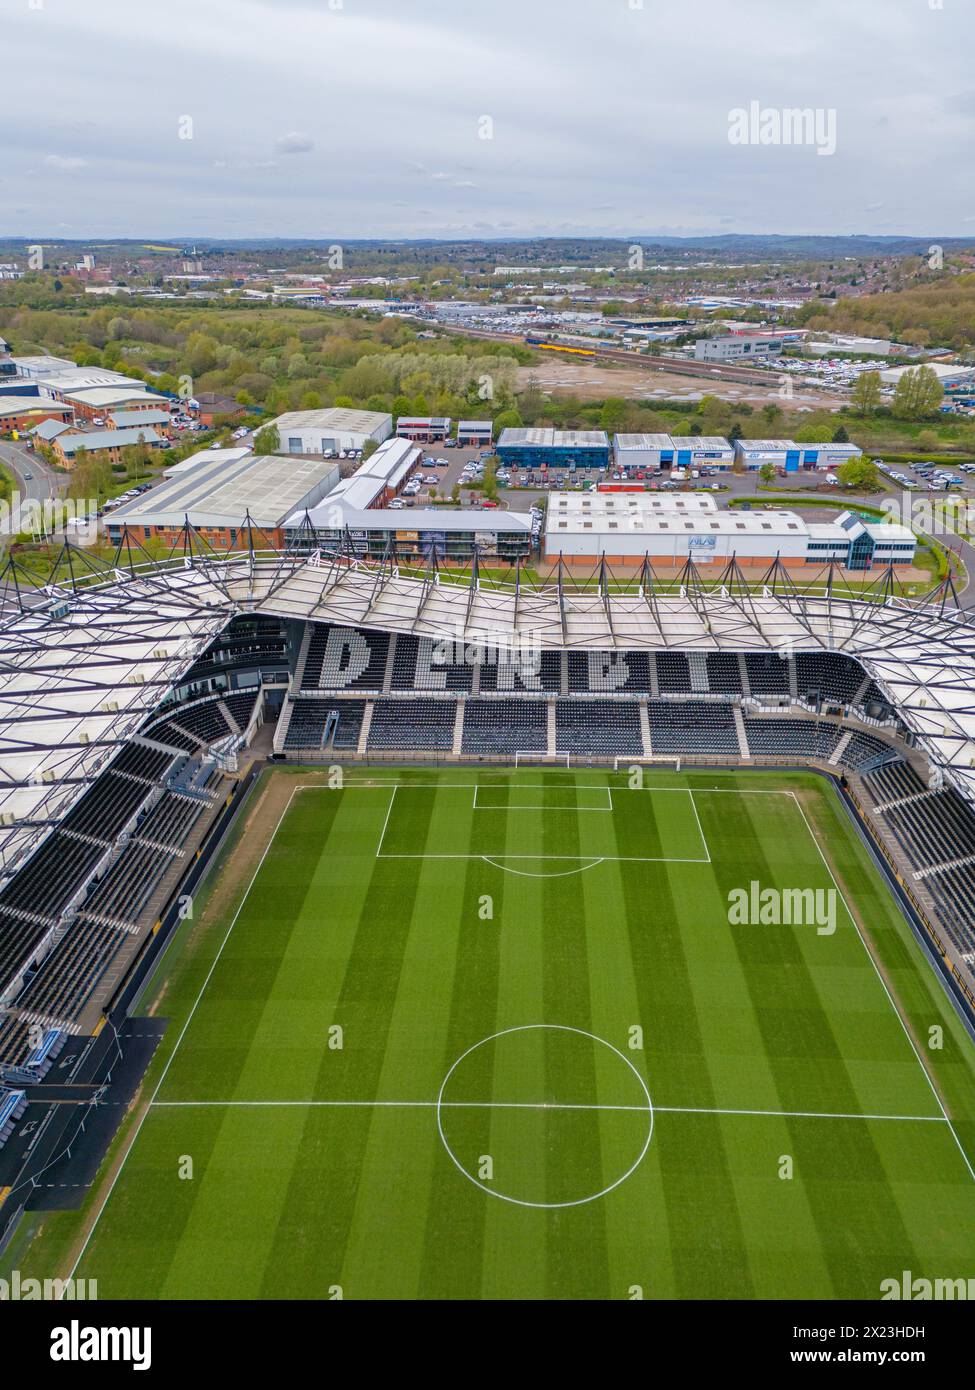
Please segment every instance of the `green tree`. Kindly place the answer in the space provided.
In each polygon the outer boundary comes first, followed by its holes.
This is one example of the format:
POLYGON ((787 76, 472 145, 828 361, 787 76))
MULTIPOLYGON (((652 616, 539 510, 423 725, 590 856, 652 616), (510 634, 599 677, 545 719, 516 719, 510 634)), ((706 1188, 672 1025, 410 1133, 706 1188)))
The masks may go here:
POLYGON ((259 455, 273 455, 280 452, 281 444, 279 432, 276 426, 271 423, 260 428, 255 435, 253 445, 255 453, 259 455))
POLYGON ((599 414, 599 424, 600 428, 610 433, 619 432, 626 417, 628 408, 627 403, 623 398, 615 397, 610 397, 605 399, 599 414))
POLYGON ((365 442, 362 449, 362 462, 364 463, 379 447, 379 442, 373 438, 368 438, 365 442))
POLYGON ((761 466, 759 470, 759 475, 763 482, 767 485, 775 481, 777 475, 775 465, 766 460, 761 466))
POLYGON ((495 429, 498 434, 503 430, 507 428, 521 428, 523 425, 523 420, 521 415, 517 408, 510 408, 499 413, 495 418, 495 429))
POLYGON ((852 388, 851 395, 851 405, 854 411, 861 417, 865 417, 874 413, 881 404, 881 379, 878 371, 862 372, 857 378, 852 388))
POLYGON ((844 425, 840 424, 832 435, 832 442, 837 443, 846 443, 850 442, 850 437, 844 425))
POLYGON ((929 417, 937 411, 943 398, 943 388, 936 374, 930 366, 923 366, 907 371, 901 376, 896 388, 892 408, 895 418, 911 421, 929 417))
POLYGON ((848 461, 837 468, 836 475, 839 481, 845 486, 851 487, 861 491, 875 491, 878 486, 878 470, 871 460, 864 457, 860 457, 848 461))

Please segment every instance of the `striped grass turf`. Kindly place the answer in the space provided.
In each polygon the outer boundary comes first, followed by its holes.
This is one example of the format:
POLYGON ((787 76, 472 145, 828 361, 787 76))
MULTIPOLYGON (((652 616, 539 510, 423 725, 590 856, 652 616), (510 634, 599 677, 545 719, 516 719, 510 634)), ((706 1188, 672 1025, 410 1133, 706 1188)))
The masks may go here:
POLYGON ((205 985, 177 990, 162 1081, 77 1268, 106 1297, 543 1298, 878 1296, 880 1281, 908 1269, 923 1277, 970 1276, 973 1181, 973 1051, 880 878, 824 782, 802 775, 648 774, 642 791, 611 774, 529 769, 503 775, 457 770, 350 775, 343 791, 295 782, 294 796, 205 985), (834 888, 817 836, 878 957, 879 971, 843 901, 832 936, 808 926, 729 926, 728 893, 745 886, 834 888), (945 1030, 942 1048, 928 1048, 934 1026, 945 1030))

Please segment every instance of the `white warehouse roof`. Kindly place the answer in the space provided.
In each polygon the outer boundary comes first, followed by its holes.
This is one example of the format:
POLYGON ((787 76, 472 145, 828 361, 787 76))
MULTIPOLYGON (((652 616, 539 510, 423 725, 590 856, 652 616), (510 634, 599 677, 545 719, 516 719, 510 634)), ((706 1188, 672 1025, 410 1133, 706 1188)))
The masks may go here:
POLYGON ((386 413, 339 407, 324 408, 287 412, 268 423, 276 428, 283 439, 286 430, 336 430, 369 435, 392 424, 392 416, 386 413))

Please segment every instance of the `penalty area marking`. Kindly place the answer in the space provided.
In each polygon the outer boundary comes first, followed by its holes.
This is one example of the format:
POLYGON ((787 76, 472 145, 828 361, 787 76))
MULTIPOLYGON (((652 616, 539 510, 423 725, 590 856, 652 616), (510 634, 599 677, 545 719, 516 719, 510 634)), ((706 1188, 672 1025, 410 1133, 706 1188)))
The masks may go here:
MULTIPOLYGON (((582 786, 583 791, 594 790, 605 791, 607 795, 607 806, 597 806, 565 805, 561 806, 529 805, 506 805, 494 806, 478 804, 478 790, 501 789, 492 784, 480 784, 475 784, 472 805, 472 811, 489 811, 516 812, 520 811, 613 813, 614 809, 611 787, 597 785, 589 787, 582 786)), ((564 786, 549 787, 536 784, 516 784, 503 790, 509 790, 578 791, 580 787, 564 786)))
MULTIPOLYGON (((712 864, 710 853, 691 788, 635 789, 626 790, 673 791, 688 796, 705 857, 514 854, 499 852, 442 853, 438 852, 390 853, 384 851, 384 844, 397 793, 401 787, 440 790, 473 789, 472 810, 531 811, 584 811, 613 812, 612 787, 605 787, 610 805, 604 808, 588 807, 485 807, 477 805, 478 783, 400 783, 348 784, 343 788, 319 788, 308 786, 297 790, 348 790, 352 789, 371 790, 393 786, 375 854, 375 859, 398 860, 481 860, 503 871, 536 878, 565 876, 584 871, 603 863, 645 863, 712 864), (510 869, 497 861, 540 862, 570 862, 581 866, 561 873, 535 873, 510 869)), ((541 784, 518 784, 524 788, 550 789, 541 784)))

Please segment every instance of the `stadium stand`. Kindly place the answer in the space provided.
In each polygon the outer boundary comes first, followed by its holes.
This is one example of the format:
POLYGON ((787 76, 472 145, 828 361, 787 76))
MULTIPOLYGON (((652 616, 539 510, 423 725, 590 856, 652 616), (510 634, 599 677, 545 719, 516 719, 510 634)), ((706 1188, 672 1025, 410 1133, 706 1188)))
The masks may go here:
POLYGON ((691 693, 690 669, 687 655, 679 652, 656 653, 655 659, 658 683, 658 688, 661 693, 691 693))
POLYGON ((750 653, 745 655, 745 664, 751 691, 755 695, 786 695, 790 694, 789 662, 776 654, 760 654, 750 653))
POLYGON ((356 750, 365 710, 365 701, 336 699, 326 700, 296 700, 285 740, 285 749, 291 750, 323 748, 327 732, 330 746, 336 749, 356 750), (330 718, 334 712, 336 719, 329 730, 330 718))
POLYGON ((649 653, 637 652, 616 653, 599 651, 588 653, 572 651, 567 656, 568 682, 568 694, 628 693, 647 694, 651 692, 650 665, 653 655, 649 653))
POLYGON ((631 701, 560 699, 556 703, 556 751, 561 752, 572 752, 584 755, 603 755, 642 754, 643 746, 639 718, 639 706, 631 701))
POLYGON ((392 679, 392 689, 400 691, 413 690, 439 690, 467 692, 472 689, 473 666, 442 658, 452 653, 443 651, 450 643, 440 644, 429 638, 406 635, 397 638, 392 679))
POLYGON ((528 699, 492 699, 466 701, 461 752, 468 754, 513 756, 519 752, 545 752, 547 745, 547 706, 545 701, 528 699))
POLYGON ((714 692, 740 695, 742 691, 741 673, 736 653, 707 653, 706 658, 706 666, 709 689, 714 692))
POLYGON ((795 656, 797 690, 800 697, 814 704, 817 699, 838 704, 851 705, 864 682, 865 677, 862 667, 856 662, 847 657, 830 652, 800 653, 795 656))
POLYGON ((834 724, 791 717, 781 718, 750 718, 744 720, 749 748, 753 756, 766 756, 801 759, 806 758, 828 760, 835 751, 842 729, 834 724))
POLYGON ((663 754, 728 754, 739 757, 740 749, 734 715, 734 707, 728 703, 718 702, 649 700, 648 705, 652 745, 655 752, 663 754))
POLYGON ((457 705, 450 699, 386 700, 376 700, 368 740, 368 750, 416 749, 449 751, 452 747, 457 705))
MULTIPOLYGON (((536 690, 541 693, 559 693, 561 681, 561 652, 547 651, 506 659, 504 654, 488 650, 479 671, 479 688, 481 692, 536 690)), ((579 657, 579 653, 569 653, 570 680, 574 657, 579 657)))
POLYGON ((311 636, 301 680, 301 690, 329 689, 358 690, 378 692, 382 690, 390 639, 389 634, 372 631, 363 634, 359 630, 315 623, 311 625, 311 636))

